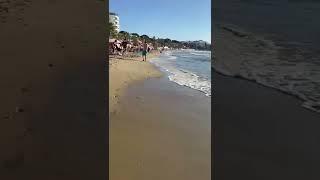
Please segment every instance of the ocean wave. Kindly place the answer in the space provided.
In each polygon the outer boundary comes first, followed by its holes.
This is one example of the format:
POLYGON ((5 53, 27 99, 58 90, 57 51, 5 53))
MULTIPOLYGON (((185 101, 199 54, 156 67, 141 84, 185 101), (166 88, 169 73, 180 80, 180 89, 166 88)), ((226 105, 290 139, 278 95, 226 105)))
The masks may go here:
POLYGON ((168 56, 168 59, 171 60, 177 59, 177 57, 175 56, 168 56))
MULTIPOLYGON (((162 71, 167 72, 169 80, 179 85, 188 87, 202 92, 207 96, 211 96, 211 80, 204 77, 200 76, 194 72, 182 68, 177 66, 175 62, 176 61, 171 61, 173 57, 177 57, 173 59, 175 59, 178 57, 174 56, 172 56, 168 55, 170 56, 165 56, 155 59, 151 61, 151 62, 161 69, 162 71)), ((194 61, 195 64, 198 61, 194 61)))
POLYGON ((220 42, 225 42, 225 44, 217 43, 215 51, 215 59, 212 61, 214 70, 222 74, 230 76, 238 77, 258 83, 267 87, 273 88, 285 93, 295 96, 304 101, 302 106, 316 112, 320 112, 320 66, 316 63, 320 57, 313 55, 313 59, 304 56, 305 52, 301 47, 298 51, 287 46, 280 46, 274 42, 244 31, 240 32, 247 35, 244 37, 234 33, 237 29, 216 29, 216 34, 218 38, 221 38, 220 42))
MULTIPOLYGON (((296 97, 304 101, 301 105, 303 107, 316 112, 320 113, 320 103, 317 97, 319 97, 320 93, 316 93, 311 89, 308 90, 308 86, 304 85, 300 86, 299 90, 298 91, 299 84, 298 86, 297 82, 289 81, 280 83, 272 80, 271 81, 266 80, 266 78, 262 76, 259 76, 255 75, 249 76, 242 74, 235 74, 231 73, 227 70, 215 67, 213 67, 214 70, 219 73, 225 75, 233 77, 241 78, 247 80, 260 84, 266 87, 272 88, 276 90, 278 90, 286 94, 295 96, 296 97)), ((300 84, 311 84, 305 79, 297 79, 298 81, 302 81, 302 83, 300 84)), ((278 79, 281 81, 281 78, 278 79)), ((266 75, 264 76, 268 76, 270 75, 266 75)), ((250 73, 253 74, 255 73, 250 73)))
POLYGON ((212 55, 208 53, 189 53, 196 56, 202 56, 209 57, 212 55))
POLYGON ((180 85, 188 87, 205 93, 206 96, 211 96, 211 81, 202 79, 197 75, 196 74, 184 71, 173 71, 167 70, 172 74, 168 76, 169 80, 174 82, 180 85))
POLYGON ((172 51, 165 51, 164 50, 163 55, 170 56, 172 53, 172 51))

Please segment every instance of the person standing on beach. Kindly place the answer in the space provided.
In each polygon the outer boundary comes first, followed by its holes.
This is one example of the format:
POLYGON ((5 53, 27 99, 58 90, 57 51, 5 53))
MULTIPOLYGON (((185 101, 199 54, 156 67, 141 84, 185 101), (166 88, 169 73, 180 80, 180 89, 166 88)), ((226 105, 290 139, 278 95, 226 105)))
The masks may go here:
POLYGON ((147 61, 146 60, 147 51, 148 47, 145 39, 143 42, 143 52, 142 50, 143 61, 147 61))
POLYGON ((124 55, 127 51, 127 47, 128 43, 127 39, 124 39, 124 40, 121 44, 123 48, 123 53, 124 55))

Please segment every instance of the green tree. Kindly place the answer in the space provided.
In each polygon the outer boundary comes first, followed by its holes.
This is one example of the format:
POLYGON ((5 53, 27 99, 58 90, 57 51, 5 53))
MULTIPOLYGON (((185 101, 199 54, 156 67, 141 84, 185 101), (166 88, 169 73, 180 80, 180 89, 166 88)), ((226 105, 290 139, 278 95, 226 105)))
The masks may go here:
POLYGON ((156 50, 158 47, 157 41, 155 36, 153 36, 152 41, 153 46, 156 50))
POLYGON ((150 37, 146 35, 141 35, 140 38, 144 40, 146 40, 147 44, 148 43, 152 42, 150 37))
POLYGON ((136 36, 132 36, 132 41, 134 45, 138 45, 138 37, 136 36))
POLYGON ((140 37, 140 35, 136 33, 131 33, 131 37, 132 36, 140 37))
POLYGON ((132 33, 130 34, 130 38, 133 42, 134 40, 134 42, 136 45, 140 37, 137 33, 132 33))
POLYGON ((172 40, 172 44, 173 43, 179 44, 180 42, 176 40, 172 40))
POLYGON ((123 40, 126 39, 130 39, 130 34, 128 32, 124 31, 120 31, 119 34, 119 38, 123 40))
POLYGON ((158 37, 157 42, 160 46, 165 46, 165 43, 164 39, 159 39, 158 37))
POLYGON ((169 46, 167 47, 171 46, 171 39, 167 38, 163 40, 165 41, 164 42, 165 46, 169 46))

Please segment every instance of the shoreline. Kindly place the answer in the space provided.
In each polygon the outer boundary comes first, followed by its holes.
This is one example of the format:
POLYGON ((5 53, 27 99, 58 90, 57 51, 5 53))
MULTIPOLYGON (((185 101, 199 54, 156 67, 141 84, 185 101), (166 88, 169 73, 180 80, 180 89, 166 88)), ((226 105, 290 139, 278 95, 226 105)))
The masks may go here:
POLYGON ((287 95, 292 97, 296 99, 296 100, 300 102, 301 109, 302 108, 303 108, 311 112, 316 113, 320 113, 320 111, 304 106, 304 99, 297 95, 281 89, 274 87, 266 85, 262 83, 257 82, 255 79, 249 79, 240 75, 233 75, 226 73, 223 72, 213 67, 212 70, 214 73, 218 74, 227 78, 231 78, 246 81, 251 83, 255 83, 257 85, 270 90, 274 90, 283 94, 283 95, 287 95))
POLYGON ((294 59, 292 53, 288 47, 277 45, 277 42, 270 39, 266 39, 262 34, 256 34, 243 29, 235 25, 224 23, 220 23, 215 27, 216 35, 216 44, 214 58, 212 62, 213 68, 218 73, 235 78, 244 79, 258 84, 268 88, 274 89, 278 91, 292 96, 302 101, 300 106, 314 112, 320 113, 320 103, 317 98, 317 87, 320 82, 315 79, 318 73, 315 68, 311 68, 310 64, 304 62, 300 59, 294 59), (303 71, 303 74, 298 74, 295 72, 303 71))
POLYGON ((152 63, 148 63, 130 60, 120 60, 110 66, 110 73, 113 77, 113 81, 110 76, 110 92, 109 96, 115 96, 112 103, 113 107, 109 115, 109 155, 110 159, 109 168, 109 179, 124 179, 141 180, 158 179, 177 180, 210 179, 211 173, 211 140, 211 118, 210 107, 211 99, 202 92, 170 81, 158 67, 152 63), (115 77, 120 75, 125 77, 115 77))

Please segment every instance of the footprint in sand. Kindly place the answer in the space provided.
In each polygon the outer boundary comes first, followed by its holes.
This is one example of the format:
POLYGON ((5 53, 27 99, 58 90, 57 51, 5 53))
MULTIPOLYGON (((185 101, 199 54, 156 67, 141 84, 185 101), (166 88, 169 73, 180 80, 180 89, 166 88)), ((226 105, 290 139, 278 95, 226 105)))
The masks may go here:
POLYGON ((24 136, 28 136, 27 135, 32 133, 33 129, 28 127, 29 128, 25 128, 24 132, 24 136))
POLYGON ((88 40, 81 40, 80 43, 81 46, 84 47, 88 47, 88 40))
POLYGON ((33 128, 29 127, 25 127, 23 131, 23 133, 20 137, 20 138, 24 138, 31 135, 35 133, 35 130, 33 128))
POLYGON ((30 92, 30 89, 23 87, 25 88, 21 88, 21 92, 23 93, 27 93, 30 92))
POLYGON ((3 119, 7 120, 11 118, 10 113, 6 113, 3 115, 3 119))
POLYGON ((25 111, 24 109, 20 107, 16 107, 16 111, 17 113, 21 113, 25 111))
POLYGON ((136 99, 142 101, 143 101, 143 97, 141 96, 137 96, 136 99))
POLYGON ((144 167, 143 162, 141 159, 140 162, 139 160, 137 164, 139 168, 143 168, 144 167))
POLYGON ((116 115, 117 113, 116 109, 115 111, 111 112, 110 115, 113 116, 111 115, 116 115))
POLYGON ((33 129, 31 128, 25 128, 22 134, 17 136, 17 140, 24 140, 24 138, 25 138, 32 133, 33 129))
POLYGON ((16 154, 15 157, 14 157, 11 159, 5 160, 3 163, 3 167, 7 169, 12 169, 10 170, 16 169, 24 165, 24 163, 25 159, 24 154, 23 152, 20 152, 16 154))

